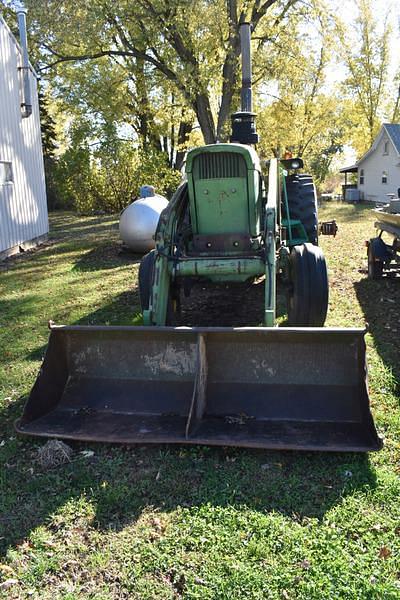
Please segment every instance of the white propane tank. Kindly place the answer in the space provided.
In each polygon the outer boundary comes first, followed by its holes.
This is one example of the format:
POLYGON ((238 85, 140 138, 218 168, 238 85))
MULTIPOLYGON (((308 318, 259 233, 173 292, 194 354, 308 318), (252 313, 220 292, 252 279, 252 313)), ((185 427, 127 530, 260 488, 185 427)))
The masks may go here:
POLYGON ((132 250, 139 253, 146 253, 155 247, 154 237, 160 214, 168 204, 168 201, 164 196, 156 195, 153 186, 142 186, 140 189, 140 197, 128 206, 121 214, 119 225, 120 236, 124 243, 132 250))

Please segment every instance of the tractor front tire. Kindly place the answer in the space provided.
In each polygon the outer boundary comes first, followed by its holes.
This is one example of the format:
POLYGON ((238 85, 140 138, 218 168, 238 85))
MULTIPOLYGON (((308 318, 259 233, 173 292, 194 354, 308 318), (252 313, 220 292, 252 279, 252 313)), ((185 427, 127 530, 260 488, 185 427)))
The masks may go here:
POLYGON ((324 325, 327 313, 329 292, 327 271, 325 259, 322 250, 310 243, 293 246, 289 259, 291 284, 288 294, 288 322, 290 326, 320 327, 324 325))
POLYGON ((149 309, 150 296, 153 279, 154 268, 155 262, 155 250, 152 250, 142 258, 139 268, 139 293, 142 312, 149 309))
POLYGON ((295 174, 287 177, 286 184, 290 217, 292 219, 300 220, 304 227, 308 237, 308 241, 315 245, 318 245, 318 219, 317 200, 314 183, 311 175, 305 174, 295 174))
MULTIPOLYGON (((139 268, 139 293, 142 312, 149 309, 151 290, 153 283, 153 278, 156 255, 156 251, 153 249, 142 258, 139 268)), ((179 288, 170 289, 167 306, 166 320, 165 325, 176 325, 176 313, 180 311, 180 307, 179 288)))

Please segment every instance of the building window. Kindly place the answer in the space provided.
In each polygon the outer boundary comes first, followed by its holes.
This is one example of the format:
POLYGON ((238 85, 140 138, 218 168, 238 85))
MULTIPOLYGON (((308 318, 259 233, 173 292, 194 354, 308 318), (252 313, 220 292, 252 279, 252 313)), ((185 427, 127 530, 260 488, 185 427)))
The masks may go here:
POLYGON ((387 141, 385 141, 384 146, 384 150, 383 154, 386 155, 390 154, 389 153, 389 142, 387 141))
POLYGON ((13 182, 12 166, 11 162, 1 161, 0 162, 0 185, 8 184, 13 182))
POLYGON ((359 183, 360 185, 364 185, 364 169, 361 169, 360 172, 359 179, 359 183))
POLYGON ((387 173, 388 172, 384 171, 382 173, 382 184, 387 184, 387 177, 388 179, 387 173))

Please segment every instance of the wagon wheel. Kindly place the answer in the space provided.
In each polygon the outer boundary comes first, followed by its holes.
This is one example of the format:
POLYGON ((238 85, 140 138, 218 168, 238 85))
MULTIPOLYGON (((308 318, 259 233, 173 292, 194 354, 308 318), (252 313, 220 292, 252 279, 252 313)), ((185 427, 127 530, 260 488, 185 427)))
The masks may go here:
POLYGON ((382 278, 383 272, 383 266, 384 264, 382 259, 376 255, 375 248, 375 240, 379 240, 381 238, 376 238, 371 240, 368 246, 368 278, 373 280, 377 280, 382 278))

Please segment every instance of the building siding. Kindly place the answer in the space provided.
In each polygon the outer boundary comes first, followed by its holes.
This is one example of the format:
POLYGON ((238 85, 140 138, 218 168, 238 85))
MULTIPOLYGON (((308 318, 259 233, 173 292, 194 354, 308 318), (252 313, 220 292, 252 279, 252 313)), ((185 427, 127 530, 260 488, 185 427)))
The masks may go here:
POLYGON ((12 167, 13 182, 0 184, 0 253, 41 237, 48 233, 48 220, 41 138, 36 76, 32 70, 30 73, 30 78, 32 97, 32 115, 22 119, 20 106, 21 102, 22 76, 18 69, 22 64, 21 50, 14 37, 0 16, 0 161, 10 162, 12 167))
POLYGON ((361 193, 362 199, 375 202, 388 202, 388 198, 386 194, 393 193, 397 195, 397 191, 400 186, 400 158, 395 147, 385 131, 382 136, 374 151, 358 162, 358 187, 361 193), (387 173, 387 183, 382 183, 382 175, 384 171, 387 173), (364 170, 364 184, 360 183, 361 170, 364 170), (384 153, 385 142, 388 142, 388 154, 384 153))

